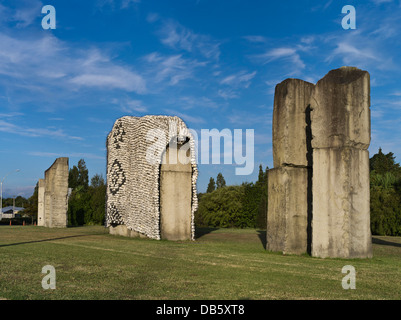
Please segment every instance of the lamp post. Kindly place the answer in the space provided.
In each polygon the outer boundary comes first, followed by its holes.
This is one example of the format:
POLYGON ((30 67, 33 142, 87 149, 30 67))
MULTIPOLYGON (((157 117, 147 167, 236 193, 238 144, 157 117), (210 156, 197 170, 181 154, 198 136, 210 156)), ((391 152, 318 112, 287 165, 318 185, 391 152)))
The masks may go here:
POLYGON ((1 220, 3 215, 2 208, 3 208, 2 199, 3 201, 2 192, 2 186, 5 179, 8 175, 14 172, 18 172, 21 170, 19 169, 14 170, 16 171, 12 171, 6 174, 3 178, 0 184, 0 202, 1 206, 0 219, 1 220))

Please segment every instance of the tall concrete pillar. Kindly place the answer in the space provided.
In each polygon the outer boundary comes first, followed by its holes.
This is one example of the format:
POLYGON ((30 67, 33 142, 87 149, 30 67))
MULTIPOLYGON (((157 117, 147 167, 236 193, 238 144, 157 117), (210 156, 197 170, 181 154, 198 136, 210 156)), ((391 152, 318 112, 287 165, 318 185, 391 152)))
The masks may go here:
POLYGON ((175 152, 179 155, 171 158, 177 160, 181 158, 180 155, 190 151, 180 146, 176 148, 168 148, 164 154, 160 174, 160 219, 161 239, 172 240, 191 240, 191 218, 192 182, 192 166, 190 162, 186 164, 175 161, 170 162, 170 153, 175 152))
POLYGON ((45 226, 45 180, 43 179, 39 179, 38 186, 38 220, 37 225, 40 226, 45 226))
POLYGON ((310 230, 308 230, 308 222, 310 215, 310 207, 308 203, 311 190, 310 182, 311 178, 311 158, 310 131, 310 114, 308 106, 310 98, 314 85, 298 79, 287 79, 276 86, 275 93, 273 116, 273 160, 275 168, 268 171, 268 194, 267 235, 266 250, 281 251, 285 253, 300 254, 308 251, 308 240, 310 236, 310 230))
POLYGON ((318 257, 363 258, 372 256, 370 222, 369 158, 368 149, 370 142, 370 81, 369 73, 352 67, 343 67, 331 71, 317 83, 311 99, 311 110, 313 161, 313 189, 312 255, 318 257))
POLYGON ((370 221, 369 156, 368 149, 370 142, 370 80, 369 73, 353 67, 343 67, 331 71, 315 85, 297 79, 287 79, 276 86, 273 116, 273 155, 274 169, 268 171, 267 249, 287 253, 301 253, 306 251, 317 257, 363 258, 372 256, 370 221))

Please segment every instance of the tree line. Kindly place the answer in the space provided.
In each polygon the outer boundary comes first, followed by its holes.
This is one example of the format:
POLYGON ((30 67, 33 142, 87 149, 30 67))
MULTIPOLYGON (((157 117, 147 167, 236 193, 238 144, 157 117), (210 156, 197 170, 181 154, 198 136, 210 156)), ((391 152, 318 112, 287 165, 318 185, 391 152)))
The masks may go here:
MULTIPOLYGON (((196 226, 203 227, 266 228, 268 194, 267 185, 268 181, 267 166, 264 171, 260 164, 257 182, 245 182, 240 185, 227 185, 223 176, 220 172, 216 178, 210 178, 206 193, 198 193, 199 206, 194 218, 196 226)), ((369 159, 370 173, 370 187, 371 231, 375 235, 401 236, 401 165, 395 161, 395 157, 393 153, 384 154, 381 149, 369 159)), ((105 209, 106 187, 105 181, 102 175, 97 174, 89 181, 89 174, 84 160, 82 159, 69 170, 69 186, 72 190, 68 205, 68 224, 72 226, 81 225, 104 224, 105 218, 105 209)), ((28 199, 18 196, 15 200, 15 206, 25 207, 25 213, 36 219, 37 215, 38 185, 36 185, 33 195, 28 199)), ((13 205, 13 198, 3 199, 3 206, 13 205)))
POLYGON ((383 154, 381 147, 377 153, 370 160, 370 198, 371 220, 371 227, 372 233, 378 235, 401 236, 401 169, 400 164, 395 162, 395 157, 393 153, 383 154))

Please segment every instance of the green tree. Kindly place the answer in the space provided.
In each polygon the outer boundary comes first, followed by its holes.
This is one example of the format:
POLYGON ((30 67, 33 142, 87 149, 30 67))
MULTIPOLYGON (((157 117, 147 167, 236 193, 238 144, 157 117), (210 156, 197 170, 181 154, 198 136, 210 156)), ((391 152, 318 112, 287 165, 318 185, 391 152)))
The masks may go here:
POLYGON ((379 152, 370 159, 370 198, 371 226, 372 234, 393 236, 397 236, 401 235, 401 176, 399 164, 395 162, 395 157, 393 153, 384 154, 380 148, 379 152))
POLYGON ((243 188, 240 186, 226 186, 228 187, 217 189, 210 193, 203 194, 201 201, 195 217, 195 222, 197 226, 222 227, 245 227, 242 217, 242 205, 241 200, 243 197, 243 188))
POLYGON ((260 165, 258 180, 254 183, 244 183, 239 186, 225 186, 225 182, 214 191, 203 194, 198 194, 199 206, 195 216, 195 224, 198 226, 221 227, 235 227, 242 228, 249 227, 266 228, 267 200, 267 167, 265 172, 260 165))
POLYGON ((78 187, 78 186, 82 186, 85 189, 87 189, 89 184, 89 173, 85 163, 84 159, 80 159, 78 162, 77 166, 74 165, 69 171, 69 187, 74 189, 78 187))
POLYGON ((216 181, 216 189, 218 189, 222 188, 226 186, 226 182, 222 174, 223 173, 219 173, 217 176, 216 181))
POLYGON ((92 215, 90 204, 90 193, 82 186, 80 185, 73 190, 70 196, 68 204, 68 224, 74 226, 84 225, 86 222, 90 221, 90 218, 92 215))
POLYGON ((104 178, 100 175, 96 174, 91 180, 90 193, 90 200, 91 216, 89 221, 85 222, 87 224, 104 224, 105 219, 106 191, 106 186, 104 178))
POLYGON ((209 182, 206 193, 210 193, 214 191, 216 189, 216 185, 215 181, 213 177, 211 177, 209 181, 209 182))
POLYGON ((78 163, 78 170, 79 174, 78 179, 78 185, 80 185, 86 188, 89 186, 89 173, 85 163, 84 159, 80 159, 78 163))
POLYGON ((80 184, 78 183, 79 177, 79 172, 77 166, 74 165, 69 171, 69 175, 68 182, 69 188, 75 189, 80 184))
POLYGON ((369 163, 370 167, 370 171, 374 171, 378 174, 384 174, 388 172, 391 172, 398 176, 401 174, 401 168, 399 164, 395 162, 395 158, 394 154, 390 151, 387 155, 383 153, 381 148, 379 148, 379 150, 377 154, 376 154, 371 158, 370 159, 369 163))
POLYGON ((38 182, 37 182, 33 193, 31 197, 30 197, 26 200, 24 214, 26 214, 34 218, 37 217, 38 207, 38 182))

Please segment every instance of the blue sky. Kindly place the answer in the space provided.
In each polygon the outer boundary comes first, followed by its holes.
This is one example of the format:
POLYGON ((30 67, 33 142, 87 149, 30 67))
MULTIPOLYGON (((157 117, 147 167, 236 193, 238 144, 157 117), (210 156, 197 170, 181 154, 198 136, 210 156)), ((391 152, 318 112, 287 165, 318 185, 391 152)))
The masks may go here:
POLYGON ((258 165, 272 167, 271 127, 274 86, 286 78, 298 78, 315 83, 330 70, 346 65, 368 70, 371 75, 372 140, 370 150, 371 157, 381 146, 384 152, 394 152, 399 162, 401 158, 401 4, 399 0, 256 1, 226 0, 92 0, 78 1, 0 0, 0 179, 10 171, 21 170, 8 176, 4 184, 4 196, 20 195, 30 196, 37 181, 58 156, 69 156, 71 167, 84 157, 91 177, 97 173, 106 175, 106 137, 116 119, 126 115, 141 116, 149 114, 179 115, 191 129, 255 129, 255 169, 253 174, 246 176, 235 175, 235 165, 199 165, 198 190, 204 192, 210 177, 222 172, 228 185, 257 180, 258 165), (354 5, 356 10, 356 30, 343 30, 341 8, 346 5, 354 5), (44 5, 53 5, 56 10, 56 30, 44 30, 40 24, 45 15, 40 12, 44 5))

